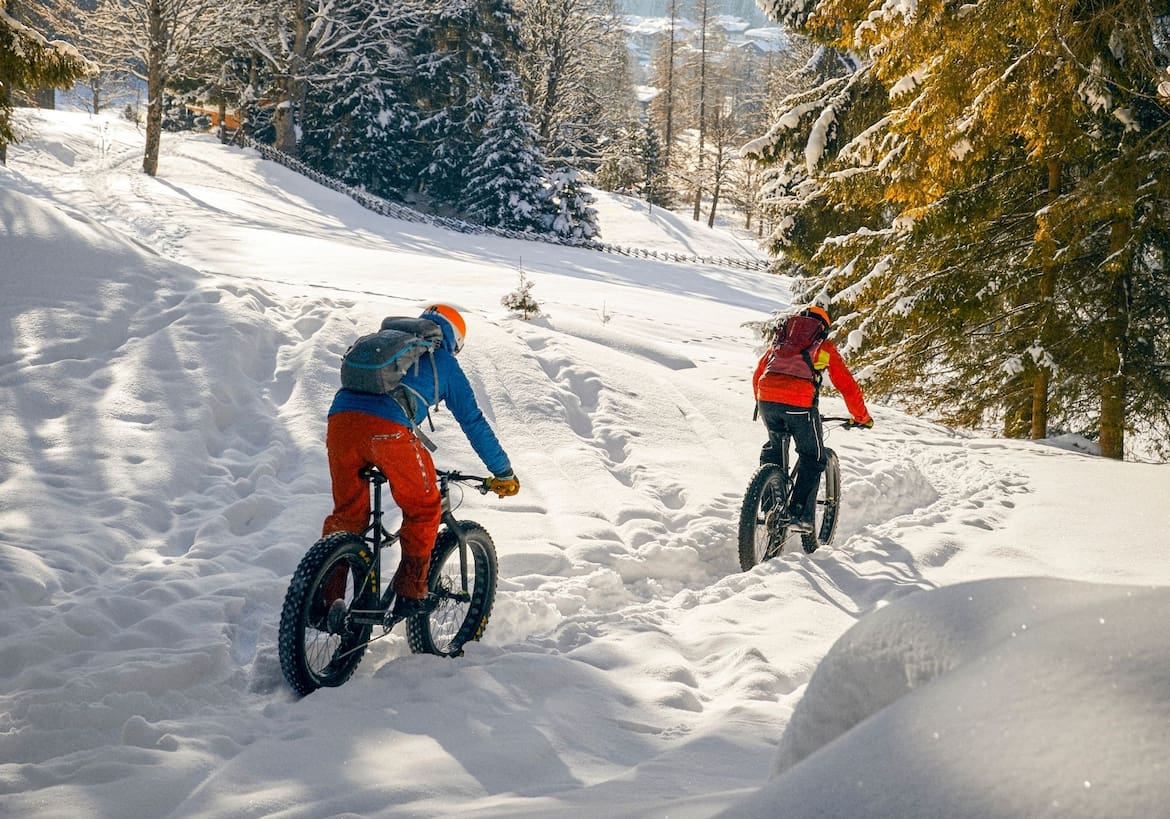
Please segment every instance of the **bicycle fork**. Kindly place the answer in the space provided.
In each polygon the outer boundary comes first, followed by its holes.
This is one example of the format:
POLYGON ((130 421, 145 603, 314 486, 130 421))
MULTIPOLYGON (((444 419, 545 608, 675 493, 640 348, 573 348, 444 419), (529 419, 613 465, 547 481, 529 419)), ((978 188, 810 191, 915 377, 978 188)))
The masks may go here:
POLYGON ((457 540, 459 552, 460 572, 460 589, 458 593, 461 600, 470 600, 470 594, 468 586, 468 550, 466 533, 453 514, 448 491, 448 483, 445 476, 441 479, 442 501, 442 520, 448 530, 454 534, 457 540))

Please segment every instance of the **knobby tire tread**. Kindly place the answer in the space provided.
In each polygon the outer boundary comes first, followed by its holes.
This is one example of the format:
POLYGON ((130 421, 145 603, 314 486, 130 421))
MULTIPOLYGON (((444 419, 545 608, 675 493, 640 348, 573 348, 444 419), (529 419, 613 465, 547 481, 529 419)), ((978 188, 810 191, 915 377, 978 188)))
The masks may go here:
MULTIPOLYGON (((762 497, 770 484, 777 485, 782 490, 784 486, 783 470, 776 464, 762 464, 752 477, 744 494, 738 530, 738 546, 740 566, 743 571, 748 571, 757 564, 755 540, 757 527, 763 525, 758 519, 762 497)), ((784 532, 780 532, 782 544, 784 532)), ((781 501, 782 505, 786 504, 786 499, 781 501)), ((766 554, 763 559, 770 559, 766 554)))
POLYGON ((818 505, 816 521, 813 533, 802 533, 802 547, 805 553, 810 554, 816 551, 819 547, 831 544, 835 536, 840 507, 840 474, 839 459, 834 450, 826 448, 826 467, 821 480, 817 500, 818 505))
MULTIPOLYGON (((444 615, 443 604, 431 614, 412 617, 407 620, 407 641, 412 652, 452 657, 460 656, 465 643, 479 640, 486 629, 494 601, 497 586, 498 564, 494 543, 486 530, 479 524, 469 521, 459 521, 468 541, 468 557, 473 569, 469 574, 472 587, 466 612, 456 632, 448 639, 438 637, 435 632, 444 615)), ((440 534, 433 551, 428 574, 428 586, 433 594, 442 582, 458 588, 460 575, 458 539, 454 532, 445 530, 440 534)), ((452 609, 446 612, 447 616, 456 610, 452 609)))
POLYGON ((313 598, 329 573, 343 560, 355 568, 362 566, 369 571, 371 556, 365 542, 354 533, 340 532, 326 536, 313 545, 298 564, 291 581, 282 607, 278 636, 278 654, 284 676, 292 689, 303 696, 321 687, 333 687, 341 685, 353 675, 364 654, 371 630, 369 625, 353 627, 343 635, 338 635, 338 648, 333 654, 348 652, 342 659, 332 661, 319 672, 312 668, 306 650, 306 637, 313 598))

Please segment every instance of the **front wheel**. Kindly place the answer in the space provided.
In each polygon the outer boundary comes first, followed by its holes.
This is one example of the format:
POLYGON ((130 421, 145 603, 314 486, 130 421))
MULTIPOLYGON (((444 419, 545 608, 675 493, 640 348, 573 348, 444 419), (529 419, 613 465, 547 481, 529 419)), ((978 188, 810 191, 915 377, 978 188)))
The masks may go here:
POLYGON ((363 657, 372 626, 351 623, 349 612, 359 598, 370 599, 372 594, 361 594, 371 577, 371 555, 366 543, 354 533, 339 532, 320 539, 302 559, 293 575, 282 608, 278 636, 278 652, 282 670, 288 683, 298 694, 307 695, 318 688, 339 686, 351 677, 363 657))
POLYGON ((739 558, 742 571, 747 571, 756 565, 781 553, 788 535, 788 519, 785 474, 779 466, 772 464, 762 464, 752 477, 746 490, 740 516, 738 535, 739 558))
POLYGON ((827 448, 827 461, 818 492, 814 532, 802 534, 802 546, 804 551, 810 554, 816 551, 819 546, 828 545, 833 541, 837 525, 840 500, 840 476, 839 459, 833 450, 827 448))
POLYGON ((429 594, 438 598, 436 608, 427 615, 418 615, 407 620, 407 638, 411 650, 416 653, 429 653, 441 656, 461 656, 464 643, 481 638, 488 622, 495 596, 497 580, 497 559, 493 541, 485 529, 476 523, 466 521, 458 524, 464 532, 467 543, 466 586, 463 579, 458 538, 453 531, 445 530, 440 534, 432 553, 428 577, 429 594))

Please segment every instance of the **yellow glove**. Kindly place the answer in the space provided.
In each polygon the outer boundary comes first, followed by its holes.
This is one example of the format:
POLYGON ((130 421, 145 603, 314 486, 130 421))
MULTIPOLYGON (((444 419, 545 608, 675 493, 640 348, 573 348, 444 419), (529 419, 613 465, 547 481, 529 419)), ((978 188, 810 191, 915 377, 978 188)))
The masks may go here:
POLYGON ((503 476, 498 476, 487 480, 487 487, 489 491, 494 491, 500 498, 517 495, 520 487, 519 481, 514 474, 510 472, 503 476))

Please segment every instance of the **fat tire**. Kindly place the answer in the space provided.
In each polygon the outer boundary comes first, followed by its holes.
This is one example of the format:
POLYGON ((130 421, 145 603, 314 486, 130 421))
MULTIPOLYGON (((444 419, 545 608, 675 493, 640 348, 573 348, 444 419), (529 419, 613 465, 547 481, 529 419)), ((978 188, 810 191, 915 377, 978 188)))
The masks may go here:
POLYGON ((498 566, 494 544, 488 532, 476 522, 463 521, 458 524, 466 535, 469 561, 468 570, 470 590, 468 600, 459 600, 454 597, 462 588, 458 538, 454 532, 445 529, 440 535, 433 550, 428 575, 429 593, 439 597, 438 606, 428 614, 411 617, 407 621, 407 639, 411 652, 450 657, 462 656, 465 643, 479 640, 487 626, 496 593, 498 566))
POLYGON ((779 505, 781 515, 786 518, 787 500, 784 496, 784 473, 777 464, 763 464, 755 472, 748 484, 741 509, 738 533, 739 560, 742 571, 748 571, 759 563, 780 553, 787 535, 787 527, 781 527, 778 532, 779 546, 773 551, 774 540, 768 531, 766 519, 769 512, 779 505))
POLYGON ((324 624, 321 612, 324 583, 342 563, 349 568, 344 599, 347 608, 353 607, 357 593, 370 577, 371 553, 363 539, 353 533, 339 532, 325 537, 314 544, 298 564, 291 581, 282 607, 278 636, 278 654, 285 679, 293 690, 303 696, 319 688, 340 686, 353 675, 364 654, 372 627, 368 625, 347 625, 339 634, 317 627, 324 624))
POLYGON ((805 553, 811 554, 821 546, 832 544, 837 525, 840 502, 840 472, 838 455, 831 449, 826 449, 827 456, 826 467, 818 490, 816 515, 813 533, 802 533, 802 547, 805 553))

